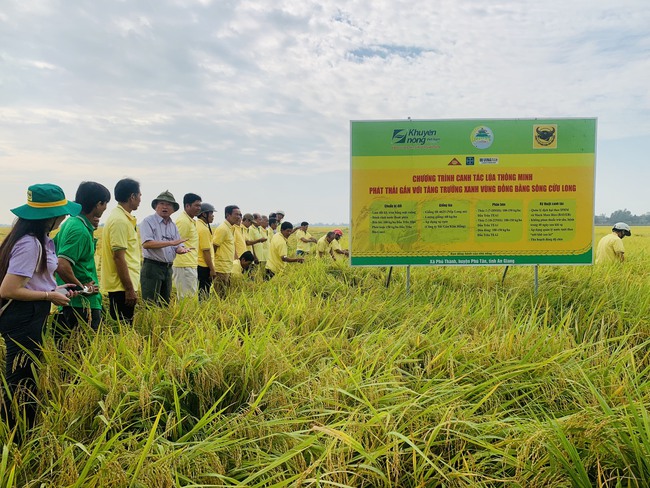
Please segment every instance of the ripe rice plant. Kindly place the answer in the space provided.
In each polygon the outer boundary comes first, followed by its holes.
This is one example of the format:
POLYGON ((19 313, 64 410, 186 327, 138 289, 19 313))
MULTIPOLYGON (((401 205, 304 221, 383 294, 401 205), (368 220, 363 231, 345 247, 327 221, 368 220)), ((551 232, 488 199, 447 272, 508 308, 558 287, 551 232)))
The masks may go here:
POLYGON ((620 267, 541 267, 539 294, 534 294, 531 267, 513 267, 502 282, 503 268, 413 268, 411 294, 405 295, 405 270, 395 269, 390 287, 385 286, 387 269, 351 268, 344 263, 311 260, 268 282, 243 282, 224 300, 174 302, 169 308, 139 308, 133 327, 106 322, 97 334, 81 329, 59 345, 47 335, 38 377, 40 390, 38 420, 35 428, 11 433, 1 424, 0 486, 195 486, 462 487, 485 486, 559 487, 571 486, 650 487, 650 338, 649 229, 636 229, 633 237, 626 240, 626 263, 620 267))

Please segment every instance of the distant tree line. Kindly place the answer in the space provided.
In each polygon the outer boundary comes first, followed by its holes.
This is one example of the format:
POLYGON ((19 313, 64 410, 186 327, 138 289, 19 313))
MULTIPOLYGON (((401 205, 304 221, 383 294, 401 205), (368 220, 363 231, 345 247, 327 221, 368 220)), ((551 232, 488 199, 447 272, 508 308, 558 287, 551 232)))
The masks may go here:
POLYGON ((618 222, 624 222, 630 225, 650 225, 650 211, 641 215, 634 215, 627 209, 613 211, 609 217, 604 214, 596 215, 594 218, 595 225, 613 225, 618 222))

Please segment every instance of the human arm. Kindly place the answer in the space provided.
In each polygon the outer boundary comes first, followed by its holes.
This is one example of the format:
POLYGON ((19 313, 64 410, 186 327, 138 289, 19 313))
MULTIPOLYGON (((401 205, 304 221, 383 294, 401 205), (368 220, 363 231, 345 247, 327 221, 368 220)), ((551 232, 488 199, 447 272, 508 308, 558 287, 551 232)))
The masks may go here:
POLYGON ((206 264, 210 271, 210 276, 213 280, 216 275, 216 272, 214 266, 214 264, 212 258, 212 254, 210 250, 211 249, 205 249, 201 252, 203 252, 203 256, 206 264))
MULTIPOLYGON (((172 246, 176 246, 177 248, 176 252, 179 253, 178 249, 181 248, 190 250, 180 245, 189 239, 177 239, 172 241, 154 241, 150 240, 143 243, 143 249, 159 249, 172 246)), ((180 253, 187 252, 188 251, 184 251, 180 253)))
POLYGON ((302 263, 304 262, 304 258, 300 257, 296 257, 294 258, 286 256, 283 256, 281 257, 282 261, 289 263, 293 263, 295 262, 302 263))
POLYGON ((67 305, 69 302, 68 294, 73 294, 67 289, 74 284, 65 285, 58 287, 52 291, 43 291, 31 290, 24 287, 31 278, 7 273, 0 286, 0 297, 7 299, 13 299, 19 301, 39 301, 46 300, 58 305, 67 305))
POLYGON ((88 288, 92 289, 92 293, 98 293, 99 289, 96 283, 92 280, 87 283, 83 283, 75 276, 72 268, 72 264, 69 260, 64 257, 59 257, 58 260, 57 273, 61 279, 63 281, 68 284, 72 284, 77 287, 88 288))

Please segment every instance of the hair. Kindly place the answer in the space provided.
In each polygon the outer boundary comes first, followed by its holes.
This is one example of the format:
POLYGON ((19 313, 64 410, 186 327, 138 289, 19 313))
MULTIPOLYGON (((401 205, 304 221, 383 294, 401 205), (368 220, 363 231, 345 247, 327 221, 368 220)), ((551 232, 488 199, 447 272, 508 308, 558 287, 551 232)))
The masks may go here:
POLYGON ((308 222, 304 221, 299 225, 304 226, 308 226, 309 224, 308 222))
POLYGON ((276 219, 277 221, 277 214, 274 212, 270 213, 269 214, 269 219, 276 219))
POLYGON ((289 229, 293 229, 293 226, 291 222, 283 222, 281 225, 281 231, 283 231, 289 229))
POLYGON ((254 257, 253 253, 250 251, 246 251, 240 255, 240 260, 242 260, 242 259, 246 261, 253 262, 255 258, 254 257))
POLYGON ((183 198, 183 202, 184 206, 190 205, 197 201, 202 201, 202 199, 199 195, 192 193, 186 193, 183 198))
POLYGON ((253 213, 253 217, 255 220, 260 219, 261 219, 261 215, 258 213, 253 213))
POLYGON ((336 236, 336 233, 333 231, 329 231, 328 233, 327 231, 326 237, 330 237, 331 238, 332 236, 336 236))
POLYGON ((123 203, 128 201, 131 195, 136 194, 140 192, 140 183, 137 181, 130 178, 125 178, 118 181, 115 187, 114 191, 114 195, 117 201, 118 202, 123 203))
POLYGON ((230 205, 225 207, 225 216, 226 218, 233 213, 234 210, 239 209, 239 207, 235 205, 230 205))
POLYGON ((269 226, 276 224, 277 224, 277 219, 273 217, 268 219, 269 223, 269 226))
POLYGON ((37 239, 40 244, 42 249, 40 262, 37 264, 36 271, 41 272, 45 270, 47 266, 47 260, 45 242, 45 237, 49 231, 51 226, 52 218, 32 220, 17 218, 11 230, 0 246, 0 283, 5 277, 8 269, 11 252, 18 241, 26 235, 31 235, 37 239))
POLYGON ((85 181, 80 184, 77 190, 75 198, 75 202, 82 206, 81 212, 84 214, 89 214, 96 206, 99 202, 107 203, 111 200, 111 195, 108 189, 104 186, 98 183, 90 181, 85 181))

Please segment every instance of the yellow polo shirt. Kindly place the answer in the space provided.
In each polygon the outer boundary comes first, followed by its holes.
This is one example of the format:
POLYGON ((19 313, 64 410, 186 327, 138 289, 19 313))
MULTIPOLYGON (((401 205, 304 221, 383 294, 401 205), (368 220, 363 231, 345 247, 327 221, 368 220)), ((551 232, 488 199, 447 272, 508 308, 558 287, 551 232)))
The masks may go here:
POLYGON ((196 268, 198 264, 198 256, 199 238, 195 220, 184 211, 183 211, 176 221, 176 224, 181 238, 188 239, 183 245, 192 249, 190 252, 183 254, 177 254, 172 265, 175 267, 181 268, 192 267, 196 268))
POLYGON ((235 259, 233 263, 231 274, 235 279, 239 279, 243 278, 243 274, 244 272, 239 259, 235 259))
POLYGON ((330 253, 331 243, 327 241, 326 236, 327 235, 325 235, 318 239, 316 246, 316 249, 319 257, 323 257, 330 256, 330 253))
MULTIPOLYGON (((254 225, 252 224, 247 228, 242 223, 241 228, 242 234, 244 238, 245 241, 250 241, 255 240, 255 237, 253 237, 254 233, 254 225)), ((253 250, 253 246, 251 245, 246 245, 246 250, 252 252, 253 250)))
MULTIPOLYGON (((266 236, 266 232, 260 227, 258 227, 253 224, 249 229, 249 240, 256 240, 266 236)), ((264 243, 257 243, 252 246, 254 254, 259 261, 265 261, 264 256, 265 256, 264 247, 264 243)))
POLYGON ((621 262, 616 253, 625 253, 622 239, 612 232, 600 239, 597 246, 595 262, 596 264, 609 263, 619 263, 621 262))
POLYGON ((225 220, 214 230, 212 242, 216 249, 214 255, 214 261, 215 271, 219 273, 231 273, 233 260, 235 255, 235 242, 233 232, 234 226, 225 220))
POLYGON ((204 267, 208 267, 204 257, 204 250, 209 250, 212 261, 214 264, 214 249, 212 243, 212 233, 207 223, 200 219, 197 219, 196 224, 199 242, 198 247, 198 266, 204 267))
POLYGON ((304 253, 309 253, 311 250, 312 242, 304 242, 300 239, 304 238, 307 239, 311 239, 312 235, 307 231, 306 232, 300 229, 295 232, 296 238, 296 250, 306 252, 304 253))
POLYGON ((137 219, 119 205, 110 214, 102 231, 101 243, 101 289, 105 292, 126 291, 117 273, 117 269, 112 252, 118 250, 125 250, 125 256, 130 278, 135 290, 139 290, 140 280, 141 259, 142 253, 140 239, 137 228, 137 219))
POLYGON ((283 271, 287 263, 282 260, 282 257, 288 255, 288 249, 287 240, 279 231, 271 240, 269 255, 267 262, 266 268, 271 270, 274 274, 278 274, 283 271))
POLYGON ((330 245, 332 250, 333 255, 335 260, 344 259, 345 259, 345 255, 337 253, 336 250, 342 250, 339 240, 335 238, 336 239, 333 239, 330 245))
POLYGON ((238 224, 232 226, 234 236, 235 248, 235 258, 237 259, 247 250, 244 235, 245 228, 242 225, 238 224))

